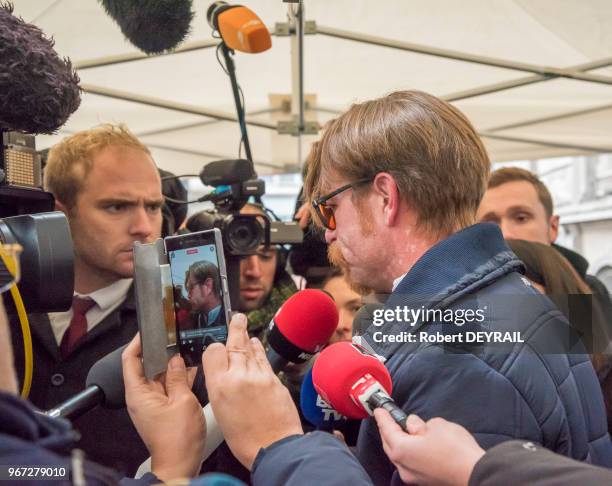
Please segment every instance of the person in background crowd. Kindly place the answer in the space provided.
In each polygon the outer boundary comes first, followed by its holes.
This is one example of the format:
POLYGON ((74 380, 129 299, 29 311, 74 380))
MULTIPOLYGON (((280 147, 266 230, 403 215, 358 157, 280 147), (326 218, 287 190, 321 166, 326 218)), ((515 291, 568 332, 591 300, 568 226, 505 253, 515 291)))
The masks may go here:
POLYGON ((339 320, 338 325, 334 334, 330 340, 330 344, 341 341, 350 341, 353 334, 353 320, 357 312, 363 303, 361 295, 352 290, 349 283, 339 268, 334 268, 328 276, 323 282, 322 289, 330 294, 334 300, 339 313, 339 320))
MULTIPOLYGON (((174 235, 185 221, 187 214, 187 204, 180 204, 165 199, 162 209, 162 213, 163 219, 161 236, 164 237, 174 235)), ((179 179, 174 177, 173 173, 158 168, 162 184, 162 192, 165 198, 167 197, 181 201, 186 201, 188 193, 185 187, 179 179)))
MULTIPOLYGON (((260 339, 266 345, 267 343, 267 328, 274 315, 285 301, 298 290, 295 283, 285 268, 284 250, 271 245, 268 249, 261 245, 254 255, 242 257, 240 261, 240 298, 237 306, 231 310, 245 312, 249 319, 249 335, 260 339)), ((204 464, 203 472, 219 471, 228 473, 248 483, 251 475, 233 456, 225 444, 222 444, 209 458, 204 464)), ((299 401, 299 391, 304 370, 300 367, 285 373, 281 373, 282 379, 292 391, 295 400, 299 401)), ((210 229, 210 217, 204 212, 193 214, 186 222, 186 229, 193 232, 210 229)), ((265 214, 262 208, 254 204, 246 203, 239 213, 262 216, 265 214)), ((203 377, 199 372, 195 380, 194 390, 204 388, 203 377)), ((205 404, 208 400, 207 393, 199 393, 198 398, 205 404)))
MULTIPOLYGON (((134 267, 132 247, 135 241, 149 243, 160 237, 163 199, 158 171, 148 149, 123 125, 106 124, 68 136, 51 148, 44 174, 45 188, 54 195, 57 209, 64 212, 69 223, 74 245, 75 294, 72 307, 66 312, 29 315, 35 361, 30 401, 45 411, 84 390, 86 377, 91 366, 102 357, 131 340, 138 330, 134 296, 133 275, 134 267)), ((144 444, 133 427, 126 410, 108 410, 99 407, 73 421, 81 436, 79 445, 91 459, 131 475, 148 454, 144 444)), ((23 347, 20 327, 16 318, 11 320, 14 353, 19 377, 23 378, 23 347)))
POLYGON ((512 250, 525 265, 525 275, 539 291, 547 295, 565 315, 573 328, 577 330, 591 356, 591 360, 599 380, 606 407, 608 422, 608 430, 612 434, 612 376, 610 372, 612 368, 611 351, 609 347, 610 339, 607 333, 606 319, 601 313, 601 309, 597 306, 592 305, 591 291, 567 260, 557 251, 549 245, 525 240, 507 239, 507 243, 512 250))
POLYGON ((492 222, 499 225, 505 239, 519 239, 537 242, 547 245, 551 245, 564 256, 591 290, 596 305, 606 320, 607 333, 612 336, 612 301, 604 284, 594 276, 587 274, 588 261, 576 252, 555 244, 559 229, 559 216, 555 215, 552 197, 548 189, 536 175, 524 169, 516 167, 506 167, 494 171, 489 179, 488 188, 483 197, 477 212, 477 220, 484 222, 492 222))
MULTIPOLYGON (((240 262, 240 299, 238 305, 234 310, 246 313, 249 320, 249 333, 266 343, 266 333, 267 327, 275 313, 286 300, 298 290, 295 283, 285 268, 284 250, 273 246, 266 248, 262 246, 258 249, 256 254, 243 257, 240 262)), ((209 219, 205 213, 196 213, 189 218, 185 227, 190 231, 198 231, 209 229, 209 219)), ((262 208, 256 205, 248 203, 241 209, 240 214, 257 215, 263 216, 265 214, 262 208)))

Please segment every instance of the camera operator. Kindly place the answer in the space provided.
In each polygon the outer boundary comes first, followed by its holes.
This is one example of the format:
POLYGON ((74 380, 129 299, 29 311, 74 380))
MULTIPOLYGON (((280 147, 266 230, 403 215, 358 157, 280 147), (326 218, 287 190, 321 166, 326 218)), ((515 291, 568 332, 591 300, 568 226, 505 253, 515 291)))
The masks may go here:
MULTIPOLYGON (((267 250, 261 246, 257 254, 242 258, 240 264, 240 298, 238 310, 247 314, 249 325, 248 331, 251 336, 256 336, 265 344, 267 340, 265 331, 273 316, 286 300, 298 290, 294 281, 285 268, 286 260, 286 251, 278 246, 271 246, 267 250)), ((264 211, 258 206, 251 204, 247 204, 241 209, 241 214, 264 215, 264 211)))
MULTIPOLYGON (((287 299, 297 291, 297 287, 285 267, 286 258, 285 250, 273 245, 267 248, 261 245, 256 254, 240 257, 240 275, 239 279, 240 295, 238 304, 234 310, 247 314, 249 325, 249 334, 259 338, 265 345, 266 341, 266 329, 275 313, 287 299)), ((197 212, 188 220, 186 227, 191 231, 198 231, 210 229, 207 216, 197 212)), ((240 210, 240 215, 253 215, 266 217, 264 210, 256 205, 247 203, 240 210)))
MULTIPOLYGON (((234 310, 247 313, 249 325, 249 335, 260 339, 263 343, 267 343, 267 327, 275 314, 285 301, 298 290, 295 283, 285 268, 286 259, 283 250, 274 245, 267 247, 260 245, 255 254, 241 257, 239 264, 239 280, 240 292, 237 306, 234 310)), ((223 443, 204 464, 203 471, 222 471, 237 477, 246 482, 250 481, 249 472, 241 466, 223 443)), ((202 212, 191 215, 185 226, 190 232, 210 229, 210 218, 208 213, 202 212)), ((240 214, 267 217, 261 207, 247 202, 240 210, 240 214)), ((290 387, 292 393, 295 397, 299 392, 299 376, 289 378, 284 374, 283 379, 290 387)), ((202 381, 203 375, 197 374, 194 390, 200 390, 205 387, 202 381)), ((202 402, 208 402, 207 393, 200 393, 199 397, 202 402)))
MULTIPOLYGON (((30 400, 39 408, 48 409, 83 390, 88 371, 95 362, 110 352, 131 340, 138 330, 132 280, 134 270, 132 248, 134 241, 151 242, 160 237, 162 217, 161 208, 163 201, 160 178, 149 150, 123 125, 102 125, 69 136, 51 149, 45 171, 45 186, 56 198, 56 209, 63 211, 68 219, 74 243, 74 272, 75 292, 71 309, 66 312, 30 315, 34 357, 34 371, 30 400)), ((82 436, 79 445, 90 458, 128 474, 132 474, 147 455, 146 448, 138 436, 125 410, 108 410, 97 408, 73 422, 82 436)), ((18 376, 23 377, 23 347, 17 319, 11 321, 18 376)))

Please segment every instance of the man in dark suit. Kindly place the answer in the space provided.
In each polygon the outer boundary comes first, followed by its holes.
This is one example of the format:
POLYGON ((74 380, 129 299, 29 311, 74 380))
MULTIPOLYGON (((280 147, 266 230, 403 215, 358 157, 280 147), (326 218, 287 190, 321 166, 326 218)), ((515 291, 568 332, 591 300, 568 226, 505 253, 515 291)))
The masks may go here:
MULTIPOLYGON (((86 374, 95 362, 118 347, 130 341, 138 330, 132 279, 134 269, 132 247, 135 241, 150 242, 160 237, 162 217, 161 208, 163 201, 160 178, 149 151, 125 126, 104 125, 69 136, 51 149, 45 171, 45 187, 55 196, 57 209, 63 211, 68 219, 74 244, 75 293, 71 309, 66 312, 30 315, 34 354, 34 373, 29 400, 44 411, 85 389, 86 374)), ((82 436, 79 445, 90 458, 131 475, 148 454, 125 410, 109 411, 98 407, 77 419, 74 424, 82 436)), ((23 379, 23 347, 20 329, 14 319, 11 330, 18 376, 23 379)))

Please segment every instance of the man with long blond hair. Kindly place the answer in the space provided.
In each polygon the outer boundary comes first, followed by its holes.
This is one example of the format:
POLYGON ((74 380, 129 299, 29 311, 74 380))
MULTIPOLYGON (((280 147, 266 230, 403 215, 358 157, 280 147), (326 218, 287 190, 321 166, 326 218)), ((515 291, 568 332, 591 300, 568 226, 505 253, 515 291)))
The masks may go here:
MULTIPOLYGON (((148 149, 125 126, 107 124, 73 134, 50 149, 44 176, 45 188, 55 196, 56 209, 64 212, 68 220, 74 244, 74 273, 75 291, 72 308, 65 312, 30 315, 34 352, 34 372, 30 401, 42 409, 49 409, 85 389, 85 379, 90 368, 100 358, 129 341, 138 331, 132 281, 134 268, 132 248, 135 241, 150 242, 160 236, 162 219, 161 208, 163 201, 158 171, 148 149)), ((132 425, 125 410, 111 411, 98 408, 78 418, 74 423, 82 437, 79 445, 92 459, 127 473, 133 473, 142 460, 147 457, 147 451, 132 425)), ((12 331, 18 375, 23 376, 23 353, 20 329, 14 325, 12 331)))

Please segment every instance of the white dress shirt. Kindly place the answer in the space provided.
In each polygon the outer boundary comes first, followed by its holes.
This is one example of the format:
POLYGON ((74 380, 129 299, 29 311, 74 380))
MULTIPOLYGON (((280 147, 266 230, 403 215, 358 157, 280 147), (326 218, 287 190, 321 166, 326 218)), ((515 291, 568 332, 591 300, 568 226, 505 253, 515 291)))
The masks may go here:
POLYGON ((394 291, 407 274, 409 272, 406 272, 393 281, 392 290, 393 291, 394 291))
MULTIPOLYGON (((125 279, 121 279, 108 286, 88 294, 75 293, 74 295, 84 298, 91 298, 96 304, 86 313, 87 323, 87 333, 91 330, 122 303, 125 300, 133 281, 132 277, 125 279)), ((73 315, 72 308, 67 311, 48 314, 53 332, 59 347, 64 334, 68 328, 73 315)))

